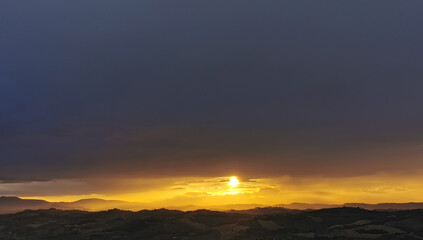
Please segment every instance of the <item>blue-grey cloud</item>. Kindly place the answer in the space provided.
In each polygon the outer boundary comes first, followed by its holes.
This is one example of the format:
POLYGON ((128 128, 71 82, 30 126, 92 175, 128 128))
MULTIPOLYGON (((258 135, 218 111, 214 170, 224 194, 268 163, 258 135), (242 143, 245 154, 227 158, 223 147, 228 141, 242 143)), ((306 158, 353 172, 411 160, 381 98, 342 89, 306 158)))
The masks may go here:
POLYGON ((212 175, 238 171, 249 175, 284 174, 362 174, 366 172, 403 170, 423 167, 416 161, 421 155, 423 109, 419 106, 423 99, 422 39, 423 3, 419 1, 338 1, 229 1, 94 1, 5 1, 0 4, 0 158, 0 180, 6 181, 75 178, 91 175, 212 175), (339 166, 350 166, 346 170, 339 166))

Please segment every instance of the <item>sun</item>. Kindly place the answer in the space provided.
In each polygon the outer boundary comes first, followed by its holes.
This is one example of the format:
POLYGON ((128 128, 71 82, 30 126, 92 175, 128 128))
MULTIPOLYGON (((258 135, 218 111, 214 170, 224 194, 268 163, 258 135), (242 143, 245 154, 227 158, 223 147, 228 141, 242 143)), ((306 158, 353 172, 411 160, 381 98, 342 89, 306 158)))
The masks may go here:
POLYGON ((239 183, 239 179, 238 181, 237 177, 233 176, 234 177, 230 177, 229 184, 228 182, 229 186, 234 187, 238 185, 239 183))

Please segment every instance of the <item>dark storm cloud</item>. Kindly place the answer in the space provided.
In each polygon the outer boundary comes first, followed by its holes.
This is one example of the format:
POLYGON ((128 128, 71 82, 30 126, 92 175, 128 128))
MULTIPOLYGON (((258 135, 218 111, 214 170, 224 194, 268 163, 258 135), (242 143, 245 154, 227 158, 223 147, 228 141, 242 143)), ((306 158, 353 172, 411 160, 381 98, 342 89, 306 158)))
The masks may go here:
POLYGON ((215 1, 2 1, 0 7, 0 180, 6 181, 60 179, 99 175, 137 175, 148 176, 241 174, 256 176, 286 174, 356 175, 379 171, 405 170, 423 167, 418 160, 422 156, 423 84, 423 31, 420 25, 423 20, 423 3, 419 1, 215 1))

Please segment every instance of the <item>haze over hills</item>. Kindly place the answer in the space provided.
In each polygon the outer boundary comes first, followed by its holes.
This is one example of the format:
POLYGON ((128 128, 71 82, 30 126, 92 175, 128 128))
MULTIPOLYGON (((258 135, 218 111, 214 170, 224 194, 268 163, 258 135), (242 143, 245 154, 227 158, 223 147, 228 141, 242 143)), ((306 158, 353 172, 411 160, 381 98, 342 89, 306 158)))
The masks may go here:
POLYGON ((21 199, 17 197, 6 197, 2 196, 4 197, 0 197, 0 213, 5 213, 16 212, 21 211, 27 209, 43 209, 53 207, 53 204, 49 202, 43 200, 21 199))
POLYGON ((42 200, 32 199, 23 199, 16 197, 0 197, 0 214, 11 213, 19 212, 25 210, 29 210, 46 209, 53 208, 65 210, 78 210, 95 211, 106 210, 116 208, 127 210, 139 210, 143 208, 142 204, 123 201, 98 199, 94 198, 90 199, 82 199, 77 201, 71 202, 50 202, 42 200))
MULTIPOLYGON (((273 213, 292 212, 290 210, 312 210, 328 208, 350 207, 371 210, 400 210, 423 209, 423 203, 381 203, 377 204, 355 203, 348 203, 336 205, 322 204, 295 203, 287 204, 281 204, 272 206, 268 206, 256 204, 236 204, 226 205, 204 206, 189 205, 187 206, 166 206, 167 209, 186 211, 192 211, 200 209, 207 209, 217 211, 227 211, 232 210, 236 212, 251 213, 273 213)), ((22 199, 18 197, 4 197, 0 197, 0 214, 14 213, 26 210, 33 210, 55 208, 57 209, 68 210, 104 211, 102 210, 117 209, 136 211, 144 209, 153 209, 152 207, 142 203, 113 200, 107 200, 95 198, 78 200, 73 202, 49 202, 44 200, 32 199, 22 199)))

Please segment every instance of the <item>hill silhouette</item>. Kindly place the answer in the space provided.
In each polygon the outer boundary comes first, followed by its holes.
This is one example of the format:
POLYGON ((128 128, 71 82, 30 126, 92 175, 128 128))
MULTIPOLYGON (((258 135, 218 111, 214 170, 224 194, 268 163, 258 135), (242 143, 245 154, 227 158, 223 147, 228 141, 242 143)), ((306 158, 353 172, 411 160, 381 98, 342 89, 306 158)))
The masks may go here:
MULTIPOLYGON (((260 212, 264 214, 291 212, 288 210, 314 210, 326 208, 334 208, 347 207, 360 208, 370 210, 400 210, 423 209, 423 203, 415 203, 381 203, 377 204, 355 203, 348 203, 337 205, 300 203, 282 204, 271 206, 267 206, 255 204, 236 204, 226 205, 204 206, 191 205, 185 206, 170 206, 166 209, 170 209, 188 211, 192 211, 200 209, 208 209, 218 211, 230 211, 234 212, 239 211, 243 213, 252 213, 256 214, 260 212)), ((115 208, 125 210, 138 211, 144 209, 152 209, 148 205, 140 203, 115 200, 106 200, 97 198, 83 199, 72 202, 51 202, 35 199, 23 199, 16 197, 0 197, 0 214, 10 213, 14 213, 26 210, 33 210, 54 208, 64 210, 102 211, 115 208)))
POLYGON ((324 240, 335 239, 340 240, 367 239, 390 240, 412 240, 423 239, 423 210, 379 211, 372 211, 359 208, 344 207, 316 210, 293 210, 283 213, 264 213, 260 210, 257 215, 250 212, 222 212, 206 210, 184 211, 162 209, 154 210, 144 210, 136 212, 119 210, 115 209, 101 212, 92 212, 76 210, 60 210, 56 209, 34 210, 28 210, 13 214, 0 215, 0 239, 11 240, 46 240, 50 239, 77 240, 88 240, 99 239, 103 240, 122 239, 138 240, 165 239, 196 240, 200 239, 213 240, 241 240, 293 239, 297 240, 314 239, 324 240))
POLYGON ((0 197, 0 214, 3 213, 19 212, 28 209, 43 209, 52 207, 53 205, 52 203, 42 200, 23 199, 16 197, 6 197, 2 196, 4 197, 0 197))

